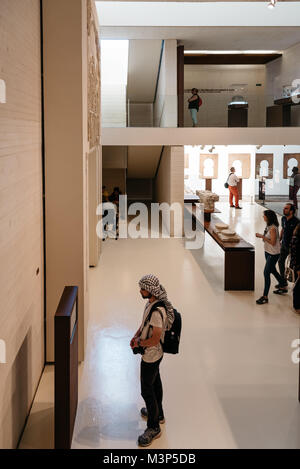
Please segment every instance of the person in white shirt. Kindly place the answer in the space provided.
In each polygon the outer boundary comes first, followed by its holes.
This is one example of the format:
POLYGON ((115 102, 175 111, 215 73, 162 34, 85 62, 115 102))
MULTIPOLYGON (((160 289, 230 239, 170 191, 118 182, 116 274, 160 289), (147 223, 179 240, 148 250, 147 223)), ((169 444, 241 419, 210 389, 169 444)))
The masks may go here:
POLYGON ((230 173, 227 181, 229 186, 229 197, 230 207, 232 207, 238 209, 242 209, 239 205, 239 196, 237 184, 238 184, 239 180, 235 173, 235 168, 233 167, 231 168, 230 169, 230 173), (233 197, 235 200, 235 206, 233 203, 233 197))
MULTIPOLYGON (((256 233, 256 237, 262 239, 264 243, 265 257, 266 261, 264 271, 264 280, 265 280, 263 296, 258 299, 256 303, 260 305, 268 303, 268 296, 271 284, 271 273, 279 283, 279 289, 282 290, 284 289, 284 280, 279 273, 276 268, 276 264, 279 258, 280 254, 280 237, 278 228, 279 224, 276 213, 271 210, 265 210, 263 213, 263 218, 266 223, 266 227, 264 231, 264 234, 256 233)), ((277 291, 273 292, 277 294, 277 291)))
POLYGON ((150 274, 143 277, 139 282, 140 292, 143 298, 148 300, 144 310, 143 319, 140 327, 132 339, 130 345, 134 353, 142 353, 140 380, 141 378, 141 393, 146 405, 141 410, 141 416, 147 419, 147 428, 143 434, 139 436, 138 441, 139 446, 149 446, 154 439, 158 438, 161 434, 160 424, 165 423, 164 414, 162 405, 163 391, 159 367, 164 355, 162 345, 164 341, 165 332, 168 327, 168 316, 174 320, 174 314, 173 307, 167 297, 166 291, 156 276, 150 274), (160 302, 165 306, 159 306, 160 302))

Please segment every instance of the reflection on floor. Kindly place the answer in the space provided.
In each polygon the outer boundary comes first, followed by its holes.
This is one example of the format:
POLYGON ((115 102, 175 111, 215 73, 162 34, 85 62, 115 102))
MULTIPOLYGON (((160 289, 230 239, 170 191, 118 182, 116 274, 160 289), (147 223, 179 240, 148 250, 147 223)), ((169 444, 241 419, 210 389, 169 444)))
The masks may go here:
MULTIPOLYGON (((291 199, 290 201, 288 196, 266 196, 266 200, 265 201, 259 200, 257 197, 255 202, 262 206, 265 210, 268 209, 275 211, 279 216, 283 216, 283 209, 286 203, 290 202, 290 204, 294 202, 291 199)), ((300 202, 298 199, 298 206, 300 202)), ((299 213, 297 216, 299 217, 299 213)))
MULTIPOLYGON (((256 292, 223 292, 223 252, 210 237, 206 236, 204 249, 195 253, 184 249, 184 240, 170 239, 109 240, 105 243, 99 267, 90 271, 90 312, 86 356, 81 379, 78 411, 72 448, 136 448, 137 436, 145 429, 145 423, 138 414, 143 402, 140 396, 139 375, 139 357, 133 355, 129 347, 130 339, 139 326, 144 304, 140 297, 137 282, 144 273, 156 273, 166 288, 170 298, 183 317, 183 332, 180 354, 176 356, 165 356, 161 366, 164 389, 164 404, 166 420, 161 437, 150 448, 300 448, 300 406, 297 399, 298 368, 291 360, 291 342, 299 336, 300 319, 293 313, 290 294, 286 297, 270 294, 269 305, 257 306, 254 300, 262 294, 263 281, 262 274, 264 264, 262 241, 255 238, 255 231, 263 232, 262 206, 244 203, 243 210, 230 209, 227 204, 219 203, 220 218, 234 227, 239 234, 256 247, 256 292)), ((24 443, 29 446, 29 432, 24 443)))
MULTIPOLYGON (((265 201, 264 204, 262 202, 258 202, 266 211, 267 209, 275 211, 278 215, 282 216, 284 207, 288 201, 289 202, 292 203, 291 201, 287 200, 285 201, 265 201)), ((299 217, 299 213, 295 215, 299 217)))

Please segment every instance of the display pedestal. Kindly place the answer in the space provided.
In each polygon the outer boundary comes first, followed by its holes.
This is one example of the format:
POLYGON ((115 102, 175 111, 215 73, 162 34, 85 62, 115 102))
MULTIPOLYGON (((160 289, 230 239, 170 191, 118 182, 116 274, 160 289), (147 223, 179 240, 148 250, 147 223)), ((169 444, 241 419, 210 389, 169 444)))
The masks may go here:
POLYGON ((265 180, 260 180, 259 183, 259 200, 262 200, 264 205, 265 197, 265 180))
POLYGON ((184 203, 189 203, 194 204, 199 203, 199 197, 197 195, 191 194, 185 194, 184 199, 184 203))
POLYGON ((228 108, 228 127, 248 127, 248 105, 229 105, 228 108))
MULTIPOLYGON (((255 255, 254 246, 249 243, 242 238, 238 242, 232 243, 222 241, 216 233, 216 223, 223 222, 215 216, 211 217, 211 212, 206 214, 212 219, 209 221, 204 220, 204 226, 205 232, 209 234, 225 253, 224 260, 224 290, 227 291, 241 290, 250 291, 254 291, 255 285, 255 255)), ((197 223, 203 224, 203 221, 200 215, 199 219, 196 215, 196 207, 190 207, 186 206, 186 210, 192 215, 193 220, 197 223)))
POLYGON ((212 191, 212 179, 205 179, 205 190, 212 191))
POLYGON ((240 178, 238 183, 237 184, 238 191, 239 195, 239 199, 242 200, 243 194, 243 180, 244 179, 240 178))
POLYGON ((214 213, 221 213, 221 211, 216 208, 215 208, 213 212, 209 211, 204 211, 204 221, 210 222, 211 220, 211 214, 214 213))
POLYGON ((279 127, 290 126, 291 124, 291 105, 273 105, 275 106, 271 106, 267 107, 266 112, 266 126, 269 127, 279 127))

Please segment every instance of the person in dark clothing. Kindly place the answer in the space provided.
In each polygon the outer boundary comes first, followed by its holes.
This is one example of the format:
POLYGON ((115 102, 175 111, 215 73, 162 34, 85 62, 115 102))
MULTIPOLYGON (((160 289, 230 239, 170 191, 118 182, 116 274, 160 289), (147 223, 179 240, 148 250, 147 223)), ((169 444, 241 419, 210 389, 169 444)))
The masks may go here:
POLYGON ((133 350, 142 347, 143 351, 141 365, 141 393, 146 405, 141 410, 141 416, 147 419, 147 428, 143 434, 139 436, 138 441, 139 446, 149 446, 154 439, 158 438, 161 434, 160 424, 164 423, 164 414, 162 405, 163 391, 159 368, 163 357, 163 349, 162 345, 164 341, 165 332, 168 328, 169 321, 174 321, 174 313, 173 308, 167 297, 166 291, 156 276, 150 274, 143 277, 139 282, 140 292, 143 298, 148 300, 144 311, 142 323, 140 327, 132 339, 130 345, 133 350), (162 302, 164 306, 160 305, 154 306, 158 302, 162 302))
POLYGON ((114 187, 114 189, 112 193, 109 197, 109 201, 117 205, 118 207, 119 203, 119 197, 122 193, 119 188, 120 187, 114 187))
POLYGON ((292 169, 296 171, 294 171, 294 176, 293 195, 293 203, 295 207, 296 210, 298 210, 298 201, 297 196, 300 186, 300 174, 297 167, 292 169))
POLYGON ((106 186, 103 185, 102 188, 102 203, 105 203, 109 201, 109 194, 107 190, 106 186))
POLYGON ((118 239, 119 217, 119 198, 122 193, 119 188, 120 187, 114 187, 112 194, 108 197, 108 201, 112 204, 113 204, 113 208, 109 207, 108 211, 109 218, 108 225, 111 226, 110 233, 110 237, 115 237, 113 238, 118 239))
POLYGON ((293 306, 296 312, 300 315, 300 224, 299 222, 294 231, 291 242, 291 257, 290 268, 294 269, 295 277, 295 283, 293 291, 293 306))
POLYGON ((193 124, 193 127, 196 127, 197 123, 197 113, 199 110, 199 108, 202 103, 202 101, 199 95, 198 94, 198 89, 194 88, 192 90, 192 94, 191 98, 188 99, 189 104, 189 108, 193 124))
POLYGON ((292 203, 287 203, 284 208, 283 211, 284 214, 281 221, 282 228, 280 236, 281 243, 280 256, 278 262, 280 274, 283 280, 281 286, 284 288, 280 288, 280 286, 278 283, 275 287, 278 291, 279 294, 288 292, 286 288, 288 284, 285 278, 285 263, 288 256, 290 252, 290 246, 294 230, 300 221, 295 216, 295 207, 292 203))
POLYGON ((258 299, 256 303, 260 305, 268 303, 268 294, 270 289, 271 281, 271 273, 275 277, 281 287, 282 278, 276 269, 276 264, 279 258, 280 250, 280 238, 278 228, 279 225, 276 213, 271 210, 265 210, 263 213, 263 217, 266 224, 266 228, 264 234, 256 233, 256 237, 262 239, 264 243, 265 256, 266 262, 264 270, 264 277, 265 281, 264 290, 263 296, 258 299))
POLYGON ((298 169, 297 167, 293 167, 292 170, 292 172, 289 178, 289 200, 292 201, 293 201, 294 187, 294 178, 298 171, 298 169))

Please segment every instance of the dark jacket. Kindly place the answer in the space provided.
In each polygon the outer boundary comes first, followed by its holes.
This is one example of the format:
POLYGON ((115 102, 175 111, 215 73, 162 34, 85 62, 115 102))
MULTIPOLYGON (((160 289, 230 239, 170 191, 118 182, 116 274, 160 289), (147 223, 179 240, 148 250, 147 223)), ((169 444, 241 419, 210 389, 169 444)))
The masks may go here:
POLYGON ((200 105, 200 101, 201 103, 199 95, 197 95, 198 99, 196 100, 192 100, 194 101, 189 102, 189 104, 188 108, 191 109, 197 109, 198 112, 200 105))
POLYGON ((299 236, 294 235, 292 238, 291 245, 291 257, 290 268, 291 268, 296 272, 300 271, 300 240, 299 236))
POLYGON ((293 216, 292 218, 288 220, 285 215, 284 217, 283 215, 281 222, 282 227, 283 231, 282 243, 285 248, 289 249, 293 234, 294 231, 296 227, 300 222, 300 221, 297 217, 293 216))

